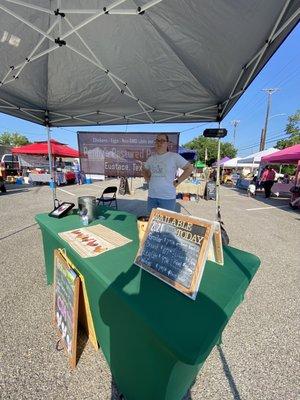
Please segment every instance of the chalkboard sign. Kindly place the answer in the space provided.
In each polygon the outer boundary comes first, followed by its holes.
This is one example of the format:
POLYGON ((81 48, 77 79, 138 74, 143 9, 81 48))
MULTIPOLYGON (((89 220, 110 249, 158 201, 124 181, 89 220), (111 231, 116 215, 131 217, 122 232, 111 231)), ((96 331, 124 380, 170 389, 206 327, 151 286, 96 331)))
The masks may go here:
POLYGON ((216 183, 213 181, 208 181, 206 187, 206 200, 216 200, 216 183))
POLYGON ((74 368, 76 364, 77 332, 78 314, 79 286, 79 278, 73 269, 70 268, 67 262, 58 251, 55 251, 54 264, 55 283, 54 286, 54 321, 58 329, 61 340, 68 353, 71 367, 74 368))
POLYGON ((129 186, 128 181, 128 179, 124 177, 121 177, 120 181, 119 192, 120 195, 130 194, 129 186))
POLYGON ((214 223, 212 222, 160 209, 154 209, 151 214, 146 232, 134 263, 162 280, 189 297, 195 299, 199 286, 207 256, 208 249, 214 230, 214 223))

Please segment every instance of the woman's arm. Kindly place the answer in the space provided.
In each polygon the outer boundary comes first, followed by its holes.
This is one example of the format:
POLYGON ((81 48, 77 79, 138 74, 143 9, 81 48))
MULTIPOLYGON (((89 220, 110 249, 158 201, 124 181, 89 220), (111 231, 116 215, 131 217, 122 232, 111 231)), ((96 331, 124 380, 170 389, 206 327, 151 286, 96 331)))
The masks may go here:
POLYGON ((151 171, 145 168, 143 164, 142 167, 142 174, 144 178, 148 183, 151 177, 151 171))
POLYGON ((188 163, 181 169, 183 169, 183 173, 174 181, 174 185, 175 187, 179 185, 181 183, 191 175, 193 171, 193 165, 189 163, 188 163))

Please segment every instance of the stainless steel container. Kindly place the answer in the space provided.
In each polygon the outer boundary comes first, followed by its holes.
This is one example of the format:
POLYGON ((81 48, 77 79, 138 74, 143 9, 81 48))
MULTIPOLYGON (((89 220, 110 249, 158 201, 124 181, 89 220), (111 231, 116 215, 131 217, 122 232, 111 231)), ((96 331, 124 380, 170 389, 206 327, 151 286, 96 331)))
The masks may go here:
POLYGON ((96 197, 94 196, 83 196, 78 198, 78 208, 80 212, 85 213, 88 217, 89 222, 94 221, 92 220, 96 219, 96 197))

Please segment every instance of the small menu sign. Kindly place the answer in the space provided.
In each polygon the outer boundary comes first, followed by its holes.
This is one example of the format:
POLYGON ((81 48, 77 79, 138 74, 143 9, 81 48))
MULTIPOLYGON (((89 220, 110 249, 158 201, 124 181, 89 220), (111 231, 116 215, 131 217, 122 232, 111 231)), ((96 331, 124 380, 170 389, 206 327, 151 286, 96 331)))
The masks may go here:
POLYGON ((161 209, 154 209, 151 213, 147 229, 134 263, 162 280, 189 297, 195 299, 197 294, 208 252, 215 229, 214 222, 207 221, 192 217, 161 209))
POLYGON ((75 368, 76 364, 77 335, 78 313, 79 289, 79 278, 76 273, 68 264, 62 255, 56 250, 54 260, 55 266, 54 271, 55 275, 54 296, 54 321, 57 327, 60 336, 69 356, 71 368, 75 368))

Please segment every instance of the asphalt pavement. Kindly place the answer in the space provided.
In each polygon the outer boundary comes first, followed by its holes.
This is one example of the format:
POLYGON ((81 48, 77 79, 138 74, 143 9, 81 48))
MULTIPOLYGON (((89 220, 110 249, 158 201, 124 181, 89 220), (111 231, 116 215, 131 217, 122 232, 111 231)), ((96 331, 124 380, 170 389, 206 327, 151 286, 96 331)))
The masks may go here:
MULTIPOLYGON (((281 198, 264 199, 262 195, 249 199, 244 191, 221 187, 222 215, 231 245, 255 254, 261 259, 261 267, 250 285, 243 302, 238 308, 223 332, 222 346, 215 347, 184 400, 299 400, 299 348, 299 322, 300 212, 291 210, 287 199, 281 198)), ((114 400, 118 399, 117 389, 112 381, 109 368, 100 349, 97 353, 91 346, 82 344, 83 350, 76 369, 70 371, 65 353, 55 349, 57 337, 52 321, 53 288, 46 285, 42 243, 40 231, 34 219, 35 214, 51 211, 53 202, 51 190, 46 186, 9 185, 7 194, 0 196, 0 305, 0 399, 42 399, 114 400)), ((119 196, 119 208, 140 215, 146 214, 146 193, 139 178, 132 182, 133 195, 119 196)), ((60 200, 76 202, 79 195, 100 195, 103 188, 117 182, 112 180, 79 186, 65 186, 57 190, 57 196, 60 200)), ((180 212, 213 220, 215 213, 215 202, 202 200, 198 202, 179 202, 180 212)))

